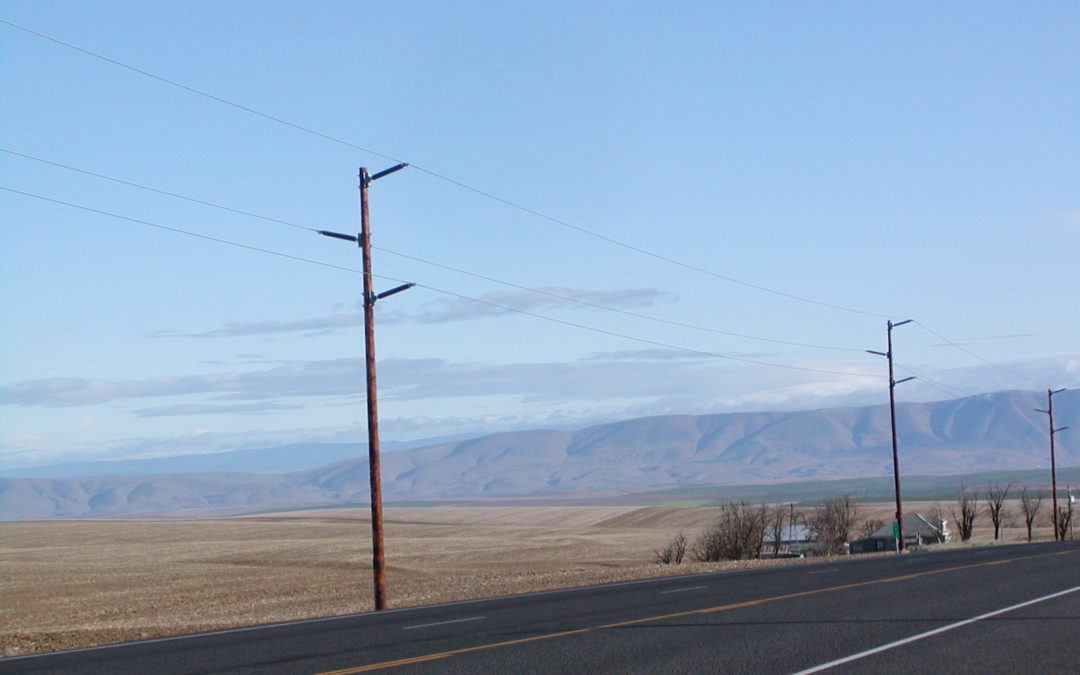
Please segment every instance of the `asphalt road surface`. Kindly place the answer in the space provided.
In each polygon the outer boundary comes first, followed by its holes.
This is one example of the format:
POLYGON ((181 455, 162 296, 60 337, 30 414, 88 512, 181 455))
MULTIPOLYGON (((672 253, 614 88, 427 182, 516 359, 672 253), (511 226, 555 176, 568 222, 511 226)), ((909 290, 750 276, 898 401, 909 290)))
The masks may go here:
POLYGON ((1080 541, 848 559, 813 564, 658 579, 240 629, 26 657, 0 660, 0 673, 295 673, 335 675, 377 671, 400 673, 856 673, 1080 673, 1080 541))

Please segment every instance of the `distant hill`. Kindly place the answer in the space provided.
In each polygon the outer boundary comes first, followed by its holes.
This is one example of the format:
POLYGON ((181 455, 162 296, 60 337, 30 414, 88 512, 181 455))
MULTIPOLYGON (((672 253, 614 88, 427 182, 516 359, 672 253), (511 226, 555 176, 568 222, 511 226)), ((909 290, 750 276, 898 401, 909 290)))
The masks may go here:
MULTIPOLYGON (((313 468, 345 460, 367 458, 367 443, 306 443, 274 447, 139 459, 78 462, 0 470, 0 477, 45 478, 99 476, 160 475, 183 473, 225 472, 280 473, 313 468)), ((467 434, 455 436, 404 442, 384 441, 380 444, 383 451, 390 452, 426 446, 436 443, 468 438, 467 434)))
MULTIPOLYGON (((501 497, 569 492, 626 491, 698 484, 743 484, 785 480, 889 475, 892 471, 888 407, 880 406, 809 411, 649 417, 571 431, 541 430, 505 433, 391 453, 383 456, 383 485, 387 500, 501 497)), ((367 461, 362 459, 281 474, 195 473, 161 476, 128 476, 55 479, 0 478, 0 519, 17 519, 129 514, 188 509, 270 507, 359 502, 368 499, 367 461)), ((905 403, 897 406, 902 474, 934 475, 1041 468, 1048 465, 1046 416, 1033 410, 1045 404, 1045 396, 1031 392, 1002 392, 933 403, 905 403)), ((1068 391, 1055 398, 1056 424, 1080 430, 1080 392, 1068 391)), ((1080 465, 1080 442, 1066 431, 1058 436, 1058 466, 1080 465)))

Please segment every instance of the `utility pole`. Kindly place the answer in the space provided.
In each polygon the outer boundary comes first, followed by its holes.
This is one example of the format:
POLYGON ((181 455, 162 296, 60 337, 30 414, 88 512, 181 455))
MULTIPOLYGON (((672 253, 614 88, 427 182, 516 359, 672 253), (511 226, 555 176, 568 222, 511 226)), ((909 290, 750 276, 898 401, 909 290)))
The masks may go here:
POLYGON ((320 230, 319 234, 358 243, 362 253, 367 414, 371 511, 374 596, 374 606, 376 610, 386 609, 385 561, 383 539, 383 524, 377 400, 374 324, 374 307, 377 300, 411 288, 414 284, 408 283, 379 294, 373 291, 371 264, 371 249, 368 198, 368 188, 371 182, 407 167, 405 162, 372 175, 362 166, 359 171, 359 185, 361 201, 361 230, 358 236, 320 230))
POLYGON ((1049 424, 1049 433, 1051 468, 1052 488, 1052 511, 1054 534, 1055 541, 1065 539, 1059 534, 1058 523, 1059 515, 1057 502, 1056 479, 1056 466, 1054 437, 1056 433, 1067 429, 1068 427, 1055 428, 1053 418, 1053 396, 1066 390, 1064 388, 1056 390, 1047 389, 1048 408, 1046 410, 1038 409, 1034 409, 1038 412, 1048 414, 1049 424))
POLYGON ((788 552, 791 553, 792 544, 795 542, 795 527, 796 523, 795 502, 790 502, 790 514, 788 536, 788 552))
POLYGON ((1075 497, 1071 493, 1071 485, 1067 485, 1067 502, 1069 505, 1069 510, 1070 516, 1069 520, 1070 540, 1075 540, 1073 529, 1074 519, 1071 514, 1072 514, 1073 505, 1075 502, 1075 497))
POLYGON ((891 320, 887 321, 887 352, 884 353, 872 350, 865 350, 869 353, 886 357, 888 364, 890 417, 894 479, 894 486, 896 510, 895 514, 897 526, 896 531, 897 535, 896 550, 898 554, 904 549, 904 536, 902 518, 902 507, 899 472, 898 451, 894 390, 896 385, 914 379, 914 377, 909 377, 898 380, 894 380, 892 334, 893 329, 911 322, 910 318, 894 324, 891 320))

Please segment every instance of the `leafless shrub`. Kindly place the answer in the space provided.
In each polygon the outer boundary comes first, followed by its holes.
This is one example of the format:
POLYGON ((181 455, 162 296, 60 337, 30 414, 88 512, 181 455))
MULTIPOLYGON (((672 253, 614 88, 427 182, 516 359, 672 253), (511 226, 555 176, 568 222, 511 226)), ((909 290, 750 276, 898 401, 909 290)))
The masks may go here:
POLYGON ((996 483, 988 486, 986 494, 987 500, 987 508, 994 527, 994 541, 998 540, 1000 536, 1003 519, 1008 516, 1004 509, 1004 503, 1013 484, 1012 481, 1003 487, 996 483))
POLYGON ((845 494, 824 502, 813 510, 807 523, 810 534, 812 540, 817 542, 822 552, 828 554, 843 553, 849 536, 855 525, 858 508, 855 499, 849 494, 845 494))
POLYGON ((1020 494, 1022 512, 1027 532, 1027 542, 1032 542, 1033 525, 1042 503, 1042 491, 1037 491, 1033 494, 1029 493, 1027 488, 1023 487, 1020 494))
POLYGON ((669 565, 673 564, 678 565, 682 562, 688 547, 688 540, 681 531, 677 536, 672 539, 664 548, 654 551, 658 564, 669 565))
POLYGON ((762 552, 765 529, 767 524, 769 508, 765 505, 751 505, 744 501, 737 504, 733 502, 721 507, 720 518, 702 534, 692 549, 692 554, 695 560, 705 562, 759 558, 762 552))
POLYGON ((870 518, 863 520, 859 528, 859 533, 864 537, 868 537, 878 530, 886 524, 884 520, 876 518, 870 518))
POLYGON ((971 538, 978 509, 978 495, 973 491, 969 491, 965 485, 961 484, 959 490, 957 502, 957 510, 953 510, 953 517, 957 524, 959 534, 962 541, 967 541, 971 538))

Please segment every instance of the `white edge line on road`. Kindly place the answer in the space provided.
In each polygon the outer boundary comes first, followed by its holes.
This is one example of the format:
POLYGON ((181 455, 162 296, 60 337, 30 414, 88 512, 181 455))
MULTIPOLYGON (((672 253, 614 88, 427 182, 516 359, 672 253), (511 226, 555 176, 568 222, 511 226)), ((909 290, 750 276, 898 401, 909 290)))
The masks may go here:
POLYGON ((794 673, 793 675, 805 675, 818 672, 900 646, 960 627, 983 620, 1021 608, 1072 593, 1080 591, 1080 585, 1058 592, 990 612, 964 620, 950 624, 877 647, 794 673))
POLYGON ((708 587, 704 585, 700 585, 698 586, 688 587, 663 591, 658 594, 668 594, 686 592, 697 590, 705 589, 708 587))
POLYGON ((472 617, 422 624, 408 626, 402 627, 402 630, 411 630, 429 627, 468 622, 487 619, 483 616, 475 616, 477 617, 472 617))
POLYGON ((809 571, 808 574, 816 574, 829 573, 839 571, 839 568, 833 567, 834 568, 829 568, 818 570, 809 571))

